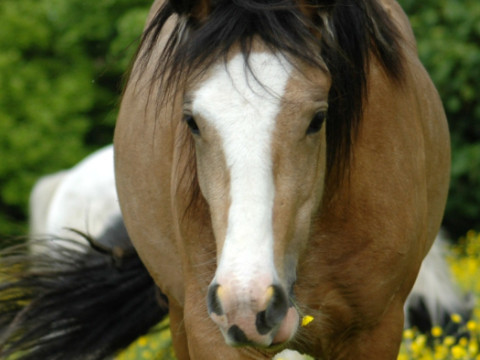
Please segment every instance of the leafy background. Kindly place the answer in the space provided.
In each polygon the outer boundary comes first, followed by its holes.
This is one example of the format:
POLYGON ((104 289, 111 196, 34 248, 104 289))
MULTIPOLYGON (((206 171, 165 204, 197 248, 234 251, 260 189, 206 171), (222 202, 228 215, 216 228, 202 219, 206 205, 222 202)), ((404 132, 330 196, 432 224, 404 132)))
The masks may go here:
MULTIPOLYGON (((1 0, 0 8, 0 237, 9 238, 26 234, 27 203, 31 187, 40 176, 70 167, 97 148, 111 142, 122 82, 122 77, 136 48, 148 9, 151 4, 151 0, 1 0)), ((444 224, 454 239, 470 229, 480 229, 480 101, 477 101, 480 91, 480 5, 477 0, 400 0, 409 17, 418 39, 420 57, 429 71, 443 99, 452 132, 453 160, 451 189, 444 224)))
MULTIPOLYGON (((31 187, 40 176, 70 167, 100 146, 111 142, 123 75, 135 50, 151 0, 0 0, 0 236, 5 239, 26 234, 27 203, 31 187)), ((480 5, 477 0, 400 0, 410 18, 418 40, 420 56, 437 86, 445 104, 452 134, 453 154, 452 183, 444 224, 454 239, 469 229, 480 229, 480 103, 477 99, 480 92, 480 5)))
POLYGON ((144 0, 0 0, 0 238, 10 238, 25 235, 27 231, 26 224, 28 197, 33 184, 40 176, 70 167, 100 146, 111 142, 122 84, 122 77, 135 51, 151 1, 144 0))
POLYGON ((420 57, 430 74, 443 100, 450 126, 452 145, 452 174, 450 192, 444 221, 444 225, 455 239, 470 229, 480 229, 480 63, 480 3, 476 0, 401 0, 400 2, 408 14, 417 38, 420 57))
MULTIPOLYGON (((124 73, 135 51, 151 0, 0 0, 0 246, 27 234, 28 198, 34 182, 41 176, 72 166, 94 150, 111 142, 124 73)), ((444 224, 454 240, 471 229, 480 230, 480 103, 478 99, 480 92, 480 3, 476 0, 400 0, 410 19, 417 37, 420 57, 431 75, 443 100, 448 117, 452 136, 453 159, 451 188, 444 224)), ((466 265, 457 272, 467 279, 477 279, 480 260, 480 236, 475 235, 475 248, 470 255, 454 262, 457 266, 466 265)), ((144 339, 138 342, 148 348, 137 347, 124 354, 125 358, 152 358, 147 351, 152 345, 144 339)), ((415 338, 404 345, 404 354, 423 350, 415 338)), ((454 355, 452 344, 450 356, 434 358, 462 358, 454 355)), ((480 339, 480 332, 471 341, 480 339)), ((432 359, 430 355, 417 358, 432 359)))

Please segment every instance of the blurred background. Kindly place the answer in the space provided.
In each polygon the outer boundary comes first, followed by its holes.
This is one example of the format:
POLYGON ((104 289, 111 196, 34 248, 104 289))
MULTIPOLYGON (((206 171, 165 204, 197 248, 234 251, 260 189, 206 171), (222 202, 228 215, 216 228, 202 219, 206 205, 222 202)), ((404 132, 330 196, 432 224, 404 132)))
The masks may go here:
MULTIPOLYGON (((0 237, 4 246, 27 234, 28 199, 32 186, 39 177, 74 165, 88 154, 102 146, 111 143, 124 74, 136 49, 151 0, 0 0, 0 237)), ((417 37, 420 57, 431 75, 443 100, 451 130, 453 153, 452 179, 444 226, 453 240, 472 230, 480 230, 480 100, 480 3, 476 0, 399 0, 410 18, 417 37)))

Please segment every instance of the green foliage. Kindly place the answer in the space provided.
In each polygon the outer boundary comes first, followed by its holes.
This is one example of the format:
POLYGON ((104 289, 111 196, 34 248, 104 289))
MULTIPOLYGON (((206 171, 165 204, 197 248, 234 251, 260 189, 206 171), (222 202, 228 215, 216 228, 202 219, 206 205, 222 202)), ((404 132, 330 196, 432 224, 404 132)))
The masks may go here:
POLYGON ((478 98, 480 91, 480 9, 478 0, 399 0, 408 15, 417 38, 420 57, 433 79, 443 100, 450 126, 452 141, 452 175, 450 193, 444 223, 447 228, 456 238, 469 229, 480 229, 480 102, 478 98))
MULTIPOLYGON (((93 150, 111 141, 123 75, 137 46, 142 27, 152 0, 0 0, 0 155, 0 236, 24 235, 28 198, 31 187, 40 176, 71 166, 93 150)), ((446 226, 456 236, 471 228, 480 229, 480 103, 476 101, 480 88, 480 9, 477 0, 399 0, 410 18, 418 40, 419 54, 437 86, 444 102, 452 131, 453 159, 451 191, 445 219, 446 226)))
POLYGON ((0 236, 26 235, 25 219, 29 193, 35 181, 42 175, 70 167, 99 146, 111 142, 116 114, 116 106, 120 95, 122 77, 136 48, 151 1, 147 0, 21 0, 1 0, 0 5, 0 113, 0 197, 0 236))

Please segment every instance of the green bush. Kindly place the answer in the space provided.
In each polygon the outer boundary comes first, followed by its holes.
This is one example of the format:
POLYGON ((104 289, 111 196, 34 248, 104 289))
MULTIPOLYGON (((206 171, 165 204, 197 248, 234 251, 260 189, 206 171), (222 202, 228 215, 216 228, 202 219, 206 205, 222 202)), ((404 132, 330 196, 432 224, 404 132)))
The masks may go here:
MULTIPOLYGON (((151 0, 0 0, 0 151, 2 155, 0 169, 0 236, 24 235, 28 194, 37 177, 71 166, 98 147, 111 141, 121 87, 122 77, 135 50, 151 0)), ((445 104, 452 134, 453 160, 451 190, 445 220, 446 227, 456 236, 472 228, 480 230, 480 101, 476 101, 480 88, 480 9, 477 0, 399 0, 410 18, 418 40, 420 56, 437 86, 445 104)))
POLYGON ((3 156, 0 165, 0 231, 1 237, 26 234, 25 220, 29 193, 33 184, 39 176, 70 167, 98 147, 111 142, 121 88, 122 76, 136 48, 151 1, 147 0, 1 0, 0 6, 0 152, 3 156))
POLYGON ((444 225, 455 238, 463 234, 469 229, 480 229, 480 104, 478 100, 480 92, 480 8, 478 0, 399 0, 408 15, 417 38, 420 57, 433 79, 443 100, 450 126, 452 142, 452 174, 450 192, 445 216, 444 225))

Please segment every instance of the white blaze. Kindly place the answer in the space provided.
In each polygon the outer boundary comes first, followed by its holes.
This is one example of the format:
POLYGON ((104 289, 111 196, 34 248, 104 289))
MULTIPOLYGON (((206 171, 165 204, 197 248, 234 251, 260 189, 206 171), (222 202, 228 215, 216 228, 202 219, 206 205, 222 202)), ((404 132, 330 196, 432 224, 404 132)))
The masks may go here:
POLYGON ((258 276, 272 276, 268 281, 273 281, 275 276, 273 256, 273 236, 272 217, 275 191, 273 178, 271 144, 276 118, 280 110, 280 104, 292 67, 284 57, 261 52, 251 54, 248 60, 254 76, 247 69, 243 56, 238 54, 227 63, 217 66, 208 80, 202 84, 193 96, 193 114, 198 114, 216 129, 223 142, 224 154, 230 175, 230 193, 231 205, 229 210, 226 237, 216 275, 217 279, 234 275, 233 281, 242 287, 247 287, 251 280, 258 276))

